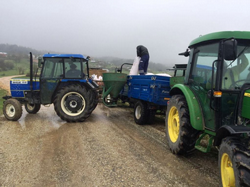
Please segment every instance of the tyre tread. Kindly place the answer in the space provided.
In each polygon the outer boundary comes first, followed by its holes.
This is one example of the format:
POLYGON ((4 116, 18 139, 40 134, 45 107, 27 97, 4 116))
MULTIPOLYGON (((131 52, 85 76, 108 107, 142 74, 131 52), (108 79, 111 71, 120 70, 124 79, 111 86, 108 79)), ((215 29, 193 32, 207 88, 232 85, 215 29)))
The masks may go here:
POLYGON ((56 95, 54 99, 54 108, 57 114, 61 119, 66 121, 69 122, 82 122, 86 120, 90 115, 92 112, 91 107, 93 102, 93 98, 90 90, 83 86, 78 84, 74 84, 69 86, 61 88, 56 95), (60 103, 63 96, 64 95, 69 92, 73 91, 86 95, 84 96, 86 104, 85 108, 83 112, 77 116, 70 116, 66 114, 62 111, 60 103))
POLYGON ((17 100, 13 98, 9 99, 5 101, 4 100, 3 113, 6 119, 13 121, 17 121, 22 115, 22 107, 21 103, 17 100), (15 114, 13 117, 8 116, 6 112, 6 108, 7 104, 12 104, 15 108, 16 113, 15 114))
POLYGON ((174 95, 170 100, 168 108, 166 115, 166 135, 170 150, 175 154, 185 154, 189 152, 194 149, 195 144, 199 134, 199 131, 198 131, 191 126, 189 112, 186 100, 184 96, 182 95, 174 95), (168 112, 171 107, 171 105, 175 106, 177 109, 179 113, 180 127, 180 131, 179 136, 176 142, 176 143, 171 142, 171 141, 168 135, 168 126, 167 128, 168 112))
MULTIPOLYGON (((221 147, 226 147, 230 150, 231 150, 232 155, 232 159, 233 165, 235 165, 234 169, 236 179, 236 186, 250 186, 250 151, 248 147, 248 143, 249 139, 246 141, 238 137, 227 137, 222 140, 222 141, 220 149, 221 151, 221 147)), ((220 166, 220 161, 219 163, 219 168, 220 166)), ((220 158, 220 153, 219 156, 220 158)))

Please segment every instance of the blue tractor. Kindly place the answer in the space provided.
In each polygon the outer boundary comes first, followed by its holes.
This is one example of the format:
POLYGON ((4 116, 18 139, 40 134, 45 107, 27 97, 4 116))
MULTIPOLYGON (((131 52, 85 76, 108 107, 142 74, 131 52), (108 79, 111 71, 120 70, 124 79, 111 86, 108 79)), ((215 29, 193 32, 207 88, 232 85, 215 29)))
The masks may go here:
POLYGON ((92 112, 96 107, 98 103, 98 84, 89 77, 89 68, 88 64, 89 58, 79 54, 46 54, 41 58, 39 59, 37 71, 33 71, 33 64, 32 53, 30 53, 30 76, 27 78, 14 78, 10 80, 10 84, 11 96, 2 97, 6 100, 4 101, 3 114, 9 120, 16 121, 22 116, 22 105, 24 105, 27 112, 31 114, 35 114, 40 110, 40 106, 43 105, 54 104, 54 108, 58 116, 63 120, 70 122, 81 122, 88 118, 92 112), (40 75, 37 73, 40 68, 40 75))

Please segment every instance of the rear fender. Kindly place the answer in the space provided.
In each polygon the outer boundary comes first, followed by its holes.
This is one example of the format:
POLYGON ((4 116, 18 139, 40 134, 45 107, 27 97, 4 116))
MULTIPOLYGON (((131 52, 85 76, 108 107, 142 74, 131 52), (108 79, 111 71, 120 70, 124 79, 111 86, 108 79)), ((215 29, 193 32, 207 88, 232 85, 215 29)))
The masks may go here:
POLYGON ((81 80, 77 79, 62 79, 61 82, 60 82, 55 90, 51 99, 51 103, 53 103, 54 99, 54 98, 59 90, 63 87, 74 84, 79 84, 85 87, 89 90, 89 89, 96 90, 97 90, 99 85, 93 81, 89 81, 80 79, 81 80))
POLYGON ((99 87, 99 86, 96 82, 91 79, 85 80, 87 79, 62 79, 61 82, 63 83, 70 84, 79 83, 85 85, 87 88, 92 89, 98 89, 99 87))
POLYGON ((204 130, 204 126, 203 119, 202 111, 199 103, 197 99, 193 93, 190 89, 190 88, 182 84, 177 84, 173 86, 170 92, 170 94, 171 96, 179 94, 185 96, 188 106, 190 117, 190 121, 193 128, 197 130, 204 130))
POLYGON ((237 136, 244 134, 248 134, 246 135, 250 136, 250 127, 246 126, 233 126, 225 125, 221 127, 217 130, 216 135, 214 141, 214 146, 218 146, 220 145, 223 138, 230 136, 235 136, 239 135, 237 136))

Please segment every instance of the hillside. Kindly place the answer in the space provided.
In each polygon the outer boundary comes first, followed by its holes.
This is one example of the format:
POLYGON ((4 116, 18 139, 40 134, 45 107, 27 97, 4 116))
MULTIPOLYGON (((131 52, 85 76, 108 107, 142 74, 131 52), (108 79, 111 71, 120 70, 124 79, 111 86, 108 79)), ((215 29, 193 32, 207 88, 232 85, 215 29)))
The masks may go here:
MULTIPOLYGON (((27 47, 20 46, 16 45, 6 44, 0 44, 0 52, 5 52, 9 54, 7 55, 26 55, 30 53, 28 52, 32 52, 35 56, 44 54, 48 53, 48 51, 43 50, 41 51, 27 47)), ((50 52, 51 53, 57 53, 55 52, 50 52)))
MULTIPOLYGON (((122 64, 127 63, 133 64, 134 59, 123 59, 115 57, 101 57, 103 58, 98 58, 94 59, 96 60, 97 67, 99 65, 101 67, 108 69, 114 69, 116 67, 120 68, 122 64)), ((148 72, 157 73, 165 73, 168 68, 164 65, 163 64, 155 63, 151 61, 149 61, 149 63, 148 72)), ((132 66, 126 66, 129 68, 132 66)))
MULTIPOLYGON (((41 51, 27 47, 20 46, 16 45, 6 44, 0 44, 0 52, 8 53, 6 57, 0 56, 0 77, 3 76, 21 74, 19 73, 25 74, 29 72, 29 59, 28 55, 31 51, 35 57, 48 53, 49 52, 45 50, 41 51)), ((91 57, 91 62, 89 65, 90 68, 96 68, 107 69, 111 72, 114 72, 116 68, 120 68, 122 64, 127 63, 133 63, 133 59, 123 59, 115 57, 109 57, 91 57)), ((148 72, 155 73, 166 73, 166 69, 168 69, 165 65, 157 63, 152 62, 150 61, 149 63, 148 72)), ((128 73, 131 66, 124 66, 123 72, 128 73)), ((61 52, 56 52, 50 51, 50 53, 59 53, 61 52)))

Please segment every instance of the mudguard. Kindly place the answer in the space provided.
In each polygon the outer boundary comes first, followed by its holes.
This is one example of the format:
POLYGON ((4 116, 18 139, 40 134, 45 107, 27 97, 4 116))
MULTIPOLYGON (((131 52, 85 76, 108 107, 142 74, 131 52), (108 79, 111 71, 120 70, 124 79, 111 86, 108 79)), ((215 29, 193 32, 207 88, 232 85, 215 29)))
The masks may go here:
POLYGON ((177 84, 173 86, 170 92, 171 97, 172 96, 177 94, 181 94, 185 96, 187 102, 190 115, 190 121, 193 128, 197 130, 204 130, 204 126, 203 119, 202 111, 199 103, 195 96, 188 86, 186 86, 182 84, 177 84))
POLYGON ((221 143, 222 139, 228 136, 237 135, 246 134, 250 135, 250 127, 246 126, 243 126, 225 125, 221 127, 217 130, 216 135, 214 141, 214 146, 219 146, 221 143))

